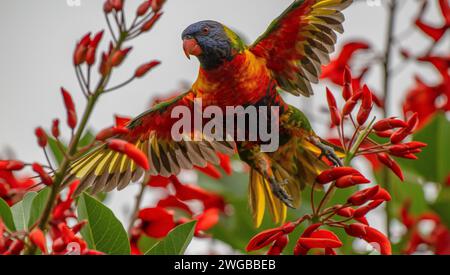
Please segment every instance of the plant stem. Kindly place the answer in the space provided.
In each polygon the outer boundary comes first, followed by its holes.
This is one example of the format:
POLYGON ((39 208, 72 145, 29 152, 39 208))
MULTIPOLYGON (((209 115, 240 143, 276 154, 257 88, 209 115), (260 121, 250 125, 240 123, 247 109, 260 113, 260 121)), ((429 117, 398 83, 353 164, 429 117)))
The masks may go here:
MULTIPOLYGON (((390 87, 391 81, 390 72, 391 58, 393 47, 394 36, 396 15, 397 7, 397 0, 391 0, 389 4, 388 17, 387 34, 387 38, 385 48, 385 52, 383 66, 383 80, 384 102, 383 115, 385 119, 389 116, 390 92, 390 87)), ((391 227, 392 213, 391 204, 387 202, 386 207, 386 225, 387 237, 391 240, 391 227)), ((391 188, 391 184, 388 169, 383 167, 382 174, 382 178, 384 183, 384 187, 390 194, 391 188)))
POLYGON ((149 177, 148 175, 145 175, 143 179, 141 184, 139 193, 136 195, 136 199, 134 207, 130 221, 129 227, 128 228, 128 232, 130 236, 134 224, 138 217, 138 215, 141 204, 146 188, 149 177))

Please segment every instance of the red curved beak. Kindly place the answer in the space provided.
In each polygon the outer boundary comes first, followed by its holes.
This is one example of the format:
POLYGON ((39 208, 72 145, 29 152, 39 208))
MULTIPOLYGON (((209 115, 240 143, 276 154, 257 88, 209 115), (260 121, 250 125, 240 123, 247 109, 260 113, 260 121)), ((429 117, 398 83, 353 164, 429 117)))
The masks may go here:
POLYGON ((191 38, 187 39, 184 39, 183 42, 183 48, 184 52, 189 60, 191 55, 196 56, 198 56, 202 54, 202 50, 195 39, 191 38))

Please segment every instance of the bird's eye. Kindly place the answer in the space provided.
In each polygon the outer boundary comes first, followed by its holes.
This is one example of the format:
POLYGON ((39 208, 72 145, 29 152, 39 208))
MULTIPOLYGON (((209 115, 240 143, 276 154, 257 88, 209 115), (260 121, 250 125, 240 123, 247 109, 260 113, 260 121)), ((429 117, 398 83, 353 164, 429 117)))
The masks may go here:
POLYGON ((209 34, 210 29, 208 27, 204 27, 202 30, 202 33, 205 35, 209 34))

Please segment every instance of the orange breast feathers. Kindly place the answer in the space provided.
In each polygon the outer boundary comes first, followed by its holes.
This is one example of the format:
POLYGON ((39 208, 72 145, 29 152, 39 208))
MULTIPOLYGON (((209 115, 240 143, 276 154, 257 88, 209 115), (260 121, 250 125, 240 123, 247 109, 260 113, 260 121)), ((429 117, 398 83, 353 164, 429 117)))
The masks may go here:
POLYGON ((217 69, 208 71, 200 69, 198 77, 192 88, 197 97, 201 97, 203 101, 203 106, 214 105, 223 107, 228 106, 246 105, 257 102, 267 94, 267 89, 271 80, 270 73, 266 66, 264 59, 257 57, 250 51, 246 50, 239 54, 231 61, 225 63, 217 69))

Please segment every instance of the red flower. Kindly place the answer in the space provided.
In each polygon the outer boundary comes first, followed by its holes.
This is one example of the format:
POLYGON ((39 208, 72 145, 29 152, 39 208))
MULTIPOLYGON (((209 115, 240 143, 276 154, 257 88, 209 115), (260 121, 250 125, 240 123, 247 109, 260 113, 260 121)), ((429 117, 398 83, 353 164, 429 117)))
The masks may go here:
POLYGON ((196 217, 197 221, 198 221, 196 225, 195 232, 196 235, 203 231, 206 231, 212 228, 212 227, 218 223, 219 219, 219 214, 220 210, 216 208, 212 208, 204 211, 203 213, 196 217))
POLYGON ((351 60, 353 56, 357 51, 370 49, 370 47, 367 43, 363 42, 351 42, 344 45, 339 55, 336 59, 331 61, 328 65, 322 68, 322 73, 321 78, 330 80, 334 83, 341 86, 343 85, 343 75, 351 60))
POLYGON ((160 18, 162 15, 162 13, 157 13, 153 16, 146 22, 142 25, 141 30, 142 32, 146 32, 149 31, 160 18))
POLYGON ((22 170, 24 167, 24 163, 20 161, 14 160, 0 160, 0 170, 13 171, 22 170))
POLYGON ((74 53, 73 61, 75 66, 79 66, 80 65, 86 61, 86 55, 88 46, 90 43, 90 37, 91 33, 89 33, 85 35, 76 46, 74 53))
POLYGON ((373 128, 375 131, 379 131, 381 132, 389 130, 396 128, 404 128, 408 126, 407 123, 401 120, 393 118, 389 118, 381 120, 374 124, 373 128))
POLYGON ((372 110, 373 102, 372 97, 372 93, 366 85, 363 87, 362 98, 362 103, 359 111, 357 116, 357 120, 359 124, 359 125, 363 125, 367 120, 372 110))
POLYGON ((148 170, 150 167, 149 168, 149 163, 146 155, 134 145, 123 140, 115 139, 113 139, 108 142, 108 146, 111 150, 122 153, 126 155, 134 161, 137 165, 141 166, 144 170, 148 170))
POLYGON ((343 245, 339 239, 333 232, 326 230, 316 230, 309 234, 303 234, 298 240, 294 252, 295 255, 303 255, 307 254, 310 249, 319 248, 329 249, 338 248, 343 245))
POLYGON ((233 170, 232 169, 231 163, 231 159, 229 155, 224 154, 220 153, 218 153, 217 156, 219 157, 220 161, 220 165, 227 175, 231 175, 233 170))
POLYGON ((54 119, 52 123, 52 129, 51 131, 54 138, 58 139, 60 135, 59 125, 59 121, 58 119, 54 119))
POLYGON ((61 91, 66 109, 67 115, 67 123, 70 128, 73 129, 76 127, 77 123, 77 116, 75 108, 75 105, 71 96, 69 92, 63 88, 61 88, 61 91))
POLYGON ((355 206, 359 206, 364 204, 370 200, 372 200, 378 193, 380 189, 380 188, 377 184, 376 186, 359 191, 355 193, 348 199, 348 203, 349 203, 355 206))
POLYGON ((342 177, 350 175, 361 176, 360 172, 355 169, 351 167, 336 167, 334 168, 323 172, 317 177, 316 181, 320 184, 325 184, 338 179, 342 177))
POLYGON ((151 6, 152 2, 151 0, 149 1, 147 0, 145 1, 141 4, 139 6, 136 12, 137 17, 138 16, 142 16, 147 13, 147 12, 151 6))
POLYGON ((165 188, 171 181, 169 178, 163 177, 159 175, 155 175, 157 176, 151 176, 147 184, 148 186, 155 187, 160 187, 165 188))
POLYGON ((174 196, 169 196, 164 199, 160 200, 157 205, 157 207, 168 208, 176 208, 182 210, 186 212, 190 215, 194 214, 193 213, 189 206, 174 196))
POLYGON ((289 238, 287 234, 283 235, 274 242, 274 243, 269 249, 267 253, 267 255, 280 255, 284 249, 287 245, 289 241, 289 238))
POLYGON ((249 242, 246 248, 247 253, 248 252, 252 251, 259 250, 273 243, 284 235, 291 233, 295 228, 296 227, 294 224, 290 223, 286 223, 286 224, 280 227, 272 229, 269 229, 262 232, 253 237, 249 242))
POLYGON ((370 183, 370 181, 364 177, 360 176, 350 175, 339 178, 336 182, 336 187, 339 188, 345 188, 361 184, 365 184, 370 183))
POLYGON ((141 227, 147 236, 154 238, 162 238, 166 236, 175 226, 173 218, 173 214, 164 209, 165 208, 157 207, 155 208, 148 208, 140 210, 140 211, 138 216, 142 223, 140 227, 141 227))
POLYGON ((373 228, 369 226, 361 224, 353 224, 344 228, 346 233, 351 236, 363 239, 371 245, 383 255, 391 255, 392 251, 390 242, 384 234, 373 228))
POLYGON ((48 140, 47 134, 45 132, 41 127, 37 127, 39 128, 36 128, 35 133, 36 136, 38 141, 38 145, 43 148, 47 146, 48 140))
POLYGON ((337 108, 336 100, 335 98, 329 89, 327 88, 326 90, 328 106, 330 111, 331 119, 332 122, 334 126, 339 126, 341 123, 341 118, 339 112, 337 108))
POLYGON ((40 229, 36 228, 34 230, 33 229, 29 235, 30 241, 35 245, 45 254, 47 254, 47 248, 45 236, 43 232, 40 229))
POLYGON ((100 141, 104 141, 110 138, 121 135, 125 135, 129 133, 129 129, 128 128, 116 127, 111 127, 104 129, 97 134, 96 136, 96 140, 100 141))
POLYGON ((33 163, 32 166, 33 171, 37 173, 39 176, 43 184, 50 186, 53 184, 53 180, 43 168, 40 164, 36 163, 33 163))
POLYGON ((151 70, 157 66, 162 62, 159 61, 152 61, 148 63, 146 63, 137 68, 135 72, 135 77, 140 78, 144 76, 146 74, 151 70))
POLYGON ((389 157, 389 155, 383 153, 377 155, 379 161, 394 172, 401 180, 402 181, 404 181, 404 176, 402 171, 400 167, 396 161, 389 157))

